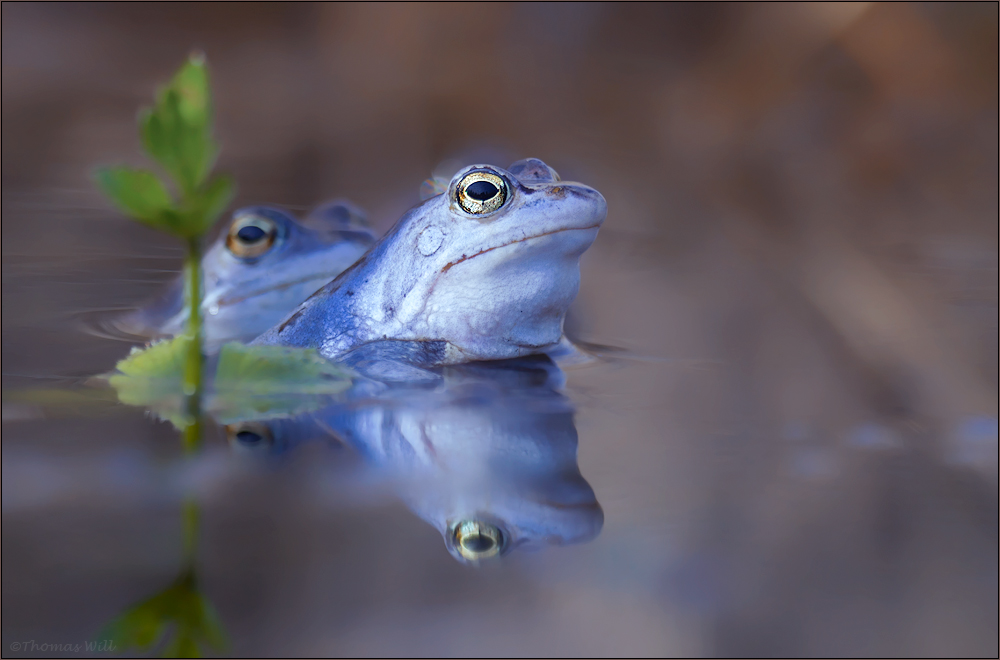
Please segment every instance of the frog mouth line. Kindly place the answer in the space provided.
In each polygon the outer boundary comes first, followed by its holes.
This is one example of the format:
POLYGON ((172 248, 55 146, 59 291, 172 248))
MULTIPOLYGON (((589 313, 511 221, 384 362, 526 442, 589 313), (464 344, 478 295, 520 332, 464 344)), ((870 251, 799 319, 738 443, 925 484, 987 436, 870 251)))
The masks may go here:
POLYGON ((585 227, 575 227, 559 229, 535 235, 525 237, 496 246, 484 249, 471 255, 464 255, 460 258, 447 264, 441 269, 440 273, 444 274, 453 267, 459 264, 497 249, 543 237, 559 233, 571 231, 584 231, 594 229, 598 229, 602 223, 599 223, 594 225, 585 227))
POLYGON ((252 291, 246 294, 233 297, 228 297, 220 298, 217 304, 219 308, 230 306, 247 300, 256 297, 284 289, 313 280, 321 280, 328 282, 338 275, 339 271, 331 273, 319 273, 284 282, 260 289, 252 291))

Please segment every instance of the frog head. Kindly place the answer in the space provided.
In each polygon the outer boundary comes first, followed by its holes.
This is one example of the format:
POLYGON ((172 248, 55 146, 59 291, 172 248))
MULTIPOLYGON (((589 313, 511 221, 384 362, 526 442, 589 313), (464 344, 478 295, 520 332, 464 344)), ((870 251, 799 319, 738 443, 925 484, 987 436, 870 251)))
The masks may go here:
POLYGON ((430 198, 404 215, 364 258, 304 303, 281 324, 256 341, 317 347, 327 357, 336 357, 360 345, 384 339, 448 343, 441 364, 515 357, 540 351, 560 341, 565 313, 579 290, 579 258, 592 243, 606 215, 606 202, 600 193, 584 184, 561 181, 555 171, 537 159, 526 159, 506 170, 486 164, 464 167, 450 181, 446 191, 430 198))
MULTIPOLYGON (((319 206, 300 221, 280 209, 264 206, 246 207, 234 212, 216 240, 206 250, 201 261, 204 283, 203 310, 206 341, 211 347, 230 340, 247 340, 256 336, 278 321, 299 303, 350 265, 374 243, 375 238, 365 221, 364 213, 348 202, 336 201, 319 206)), ((182 278, 177 278, 159 299, 112 322, 120 332, 137 337, 175 336, 184 330, 188 315, 184 302, 182 278)))

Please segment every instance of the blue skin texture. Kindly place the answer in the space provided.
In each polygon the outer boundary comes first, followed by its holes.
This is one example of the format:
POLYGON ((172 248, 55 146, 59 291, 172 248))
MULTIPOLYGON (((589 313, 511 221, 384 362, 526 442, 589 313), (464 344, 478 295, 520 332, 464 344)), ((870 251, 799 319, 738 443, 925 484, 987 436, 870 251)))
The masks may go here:
POLYGON ((425 367, 474 361, 505 359, 544 352, 560 345, 566 311, 579 290, 579 258, 592 243, 607 213, 606 201, 598 191, 579 183, 560 181, 557 173, 538 159, 525 159, 506 170, 488 165, 472 165, 457 172, 444 192, 411 209, 359 261, 306 300, 280 322, 256 339, 253 344, 316 347, 324 357, 355 363, 360 359, 395 360, 425 367), (486 171, 507 183, 504 204, 485 214, 470 213, 459 203, 458 194, 466 175, 486 171))

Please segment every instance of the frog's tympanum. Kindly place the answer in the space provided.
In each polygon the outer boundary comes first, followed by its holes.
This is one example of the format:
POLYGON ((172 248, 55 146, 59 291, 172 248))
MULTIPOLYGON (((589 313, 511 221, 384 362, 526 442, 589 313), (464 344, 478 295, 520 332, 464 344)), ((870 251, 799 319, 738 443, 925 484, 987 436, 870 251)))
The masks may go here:
MULTIPOLYGON (((250 340, 279 321, 310 295, 356 261, 376 240, 365 220, 364 213, 348 202, 337 201, 318 206, 301 222, 280 209, 263 206, 248 207, 236 211, 222 233, 212 244, 202 258, 204 289, 203 308, 206 343, 210 348, 231 340, 250 340)), ((163 295, 148 305, 109 322, 117 331, 132 336, 146 338, 177 335, 184 330, 188 314, 184 302, 182 278, 178 278, 163 295)))
MULTIPOLYGON (((577 437, 570 401, 557 391, 564 376, 547 356, 444 367, 439 388, 397 383, 372 396, 370 390, 361 390, 361 405, 345 403, 292 419, 242 422, 225 427, 233 450, 267 456, 283 454, 306 442, 337 440, 360 454, 378 482, 387 482, 412 511, 439 530, 449 551, 458 560, 474 564, 519 549, 528 550, 593 540, 603 527, 603 513, 593 491, 577 468, 577 437)), ((358 484, 372 484, 372 479, 361 479, 358 484)))
POLYGON ((600 192, 581 184, 561 181, 555 171, 536 158, 517 162, 507 170, 487 165, 466 166, 453 177, 446 191, 413 208, 355 264, 300 305, 296 310, 253 342, 318 348, 322 355, 350 363, 405 363, 423 367, 516 357, 543 352, 558 345, 562 338, 564 317, 579 288, 579 257, 592 244, 606 215, 606 203, 600 192))

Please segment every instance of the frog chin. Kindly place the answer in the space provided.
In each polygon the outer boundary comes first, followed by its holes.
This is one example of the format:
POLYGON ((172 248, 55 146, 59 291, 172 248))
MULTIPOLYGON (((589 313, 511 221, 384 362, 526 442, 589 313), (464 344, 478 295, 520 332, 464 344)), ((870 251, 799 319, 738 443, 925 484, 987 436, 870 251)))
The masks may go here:
POLYGON ((552 234, 516 242, 482 252, 441 273, 425 306, 427 336, 443 337, 469 359, 501 359, 529 354, 557 343, 561 337, 564 317, 579 288, 579 257, 590 242, 562 240, 561 234, 552 234))

